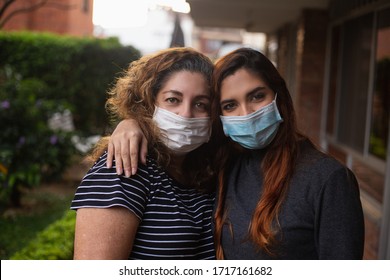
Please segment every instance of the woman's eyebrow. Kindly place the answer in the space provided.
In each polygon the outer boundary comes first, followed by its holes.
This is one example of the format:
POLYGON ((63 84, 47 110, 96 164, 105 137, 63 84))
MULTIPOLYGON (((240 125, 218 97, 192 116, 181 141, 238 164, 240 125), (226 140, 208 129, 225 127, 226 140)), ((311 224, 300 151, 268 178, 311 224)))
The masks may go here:
MULTIPOLYGON (((245 96, 247 96, 255 93, 262 90, 266 90, 268 88, 264 86, 258 86, 260 87, 255 87, 255 88, 246 93, 245 92, 245 96)), ((228 103, 233 102, 236 100, 233 98, 229 99, 222 100, 220 101, 220 105, 222 105, 228 103)))
POLYGON ((235 99, 224 99, 226 100, 221 100, 220 102, 220 106, 224 105, 225 104, 230 103, 235 101, 235 99))
POLYGON ((165 91, 163 91, 162 94, 167 94, 171 93, 175 95, 183 96, 183 93, 177 90, 171 89, 165 91))
POLYGON ((211 99, 210 95, 206 94, 201 94, 203 95, 199 95, 194 98, 197 99, 206 99, 210 100, 211 99))
POLYGON ((258 91, 265 90, 268 88, 264 86, 260 86, 258 87, 257 87, 253 89, 246 93, 246 95, 249 95, 257 92, 258 91))

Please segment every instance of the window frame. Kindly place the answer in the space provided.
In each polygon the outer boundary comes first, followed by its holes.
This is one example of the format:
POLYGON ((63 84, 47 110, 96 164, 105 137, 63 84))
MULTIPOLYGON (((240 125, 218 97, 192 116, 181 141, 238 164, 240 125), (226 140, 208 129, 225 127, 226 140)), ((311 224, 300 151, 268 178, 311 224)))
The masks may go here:
MULTIPOLYGON (((369 73, 367 90, 366 95, 367 99, 364 134, 363 149, 364 150, 360 151, 345 143, 340 140, 338 135, 340 114, 340 99, 342 84, 342 70, 344 66, 341 58, 344 46, 344 40, 345 24, 348 20, 352 20, 367 15, 367 13, 357 15, 353 17, 349 17, 330 24, 328 31, 328 39, 327 61, 324 88, 324 108, 322 118, 322 126, 321 130, 325 140, 320 144, 326 151, 329 144, 333 145, 346 153, 347 157, 352 157, 364 162, 377 171, 386 176, 386 161, 370 153, 370 139, 372 120, 372 100, 375 86, 376 64, 375 57, 376 53, 377 41, 378 14, 384 9, 379 10, 371 11, 372 15, 372 31, 369 63, 368 68, 369 73), (333 130, 330 134, 327 129, 327 122, 329 118, 328 105, 329 101, 331 76, 330 72, 331 64, 331 59, 335 52, 332 48, 333 33, 335 28, 339 28, 339 43, 337 51, 338 58, 336 67, 337 71, 337 83, 335 89, 335 98, 333 124, 333 130)), ((386 149, 390 149, 389 145, 386 149)))

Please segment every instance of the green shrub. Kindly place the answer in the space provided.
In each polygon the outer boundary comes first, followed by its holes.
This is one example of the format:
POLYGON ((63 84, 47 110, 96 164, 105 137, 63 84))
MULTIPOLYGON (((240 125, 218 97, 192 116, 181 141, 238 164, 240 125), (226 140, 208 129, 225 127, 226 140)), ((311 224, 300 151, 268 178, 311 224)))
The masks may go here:
POLYGON ((21 32, 0 32, 0 194, 0 208, 4 207, 8 199, 16 206, 19 199, 18 186, 33 186, 39 184, 42 179, 57 178, 66 167, 72 154, 71 133, 50 129, 47 122, 53 113, 69 110, 73 118, 76 133, 81 136, 105 135, 110 126, 105 110, 106 92, 118 74, 134 60, 140 57, 140 52, 132 47, 123 47, 116 38, 103 39, 85 38, 77 38, 43 33, 21 32))
MULTIPOLYGON (((17 194, 16 188, 23 186, 31 187, 39 184, 42 178, 48 178, 60 175, 68 165, 70 158, 75 152, 71 139, 72 133, 51 129, 48 124, 48 120, 53 113, 62 111, 67 108, 66 102, 50 100, 45 97, 47 86, 43 81, 32 78, 23 80, 9 70, 8 73, 0 73, 0 122, 0 163, 1 167, 0 174, 0 200, 3 204, 12 193, 17 194)), ((12 203, 17 205, 20 198, 14 195, 12 203)))
POLYGON ((117 76, 131 62, 140 57, 140 51, 130 46, 123 47, 116 38, 101 39, 91 38, 78 38, 45 33, 25 32, 0 32, 0 68, 8 67, 14 72, 19 74, 23 80, 32 78, 43 81, 47 87, 45 93, 48 100, 64 100, 72 105, 71 109, 76 129, 80 133, 88 135, 105 133, 109 125, 104 106, 107 97, 106 92, 117 76))
MULTIPOLYGON (((0 215, 0 259, 8 260, 14 254, 29 244, 31 240, 35 238, 37 234, 59 219, 61 219, 69 208, 74 193, 70 191, 64 193, 44 188, 31 191, 23 189, 22 203, 23 207, 19 209, 12 208, 7 210, 0 215)), ((70 187, 71 183, 57 184, 63 188, 70 187)))
POLYGON ((10 260, 69 260, 73 259, 75 216, 76 216, 76 212, 72 210, 68 210, 62 219, 58 220, 39 233, 36 238, 31 241, 27 246, 18 252, 11 256, 10 260))

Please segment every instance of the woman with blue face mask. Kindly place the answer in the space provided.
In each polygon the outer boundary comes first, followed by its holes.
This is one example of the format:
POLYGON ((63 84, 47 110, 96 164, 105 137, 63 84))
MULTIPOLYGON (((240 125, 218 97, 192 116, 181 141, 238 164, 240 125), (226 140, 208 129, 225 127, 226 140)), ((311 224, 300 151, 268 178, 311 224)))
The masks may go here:
POLYGON ((214 88, 216 95, 212 105, 213 118, 216 122, 215 131, 227 136, 217 155, 217 162, 221 168, 219 174, 218 200, 215 210, 215 238, 217 258, 238 259, 359 259, 363 258, 364 238, 364 222, 357 181, 352 172, 333 158, 319 151, 310 140, 298 131, 291 97, 284 81, 272 63, 262 54, 254 50, 244 48, 236 50, 217 61, 214 70, 214 88), (221 121, 222 129, 220 129, 218 117, 221 121))
POLYGON ((333 158, 319 151, 309 139, 298 131, 291 97, 284 81, 272 63, 258 51, 246 48, 242 48, 225 55, 216 62, 213 75, 214 91, 215 95, 212 102, 213 140, 218 143, 218 149, 215 154, 215 161, 218 168, 218 180, 217 197, 214 213, 214 234, 217 259, 362 259, 364 244, 364 221, 357 180, 351 171, 333 158))
POLYGON ((144 165, 140 165, 136 174, 130 177, 118 175, 115 170, 115 164, 110 168, 106 168, 108 138, 103 138, 91 156, 95 163, 82 180, 70 207, 77 210, 74 250, 74 259, 215 259, 211 221, 214 202, 215 177, 211 167, 209 138, 211 133, 210 124, 211 80, 213 65, 207 57, 189 48, 173 48, 143 57, 133 63, 110 91, 106 107, 115 119, 132 118, 140 123, 148 144, 149 154, 144 165))

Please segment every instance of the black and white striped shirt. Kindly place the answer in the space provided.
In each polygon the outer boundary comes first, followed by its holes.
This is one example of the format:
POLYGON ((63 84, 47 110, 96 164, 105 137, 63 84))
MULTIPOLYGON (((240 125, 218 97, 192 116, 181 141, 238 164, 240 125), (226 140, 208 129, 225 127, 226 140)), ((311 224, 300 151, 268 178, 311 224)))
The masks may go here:
POLYGON ((86 174, 77 190, 70 209, 76 209, 88 207, 99 208, 106 208, 116 206, 125 207, 134 213, 140 220, 130 259, 214 259, 215 255, 211 225, 214 200, 214 194, 204 194, 192 189, 183 187, 158 166, 153 159, 148 158, 146 166, 140 165, 136 175, 127 178, 116 174, 115 165, 111 169, 106 168, 106 162, 107 154, 105 153, 86 174))

